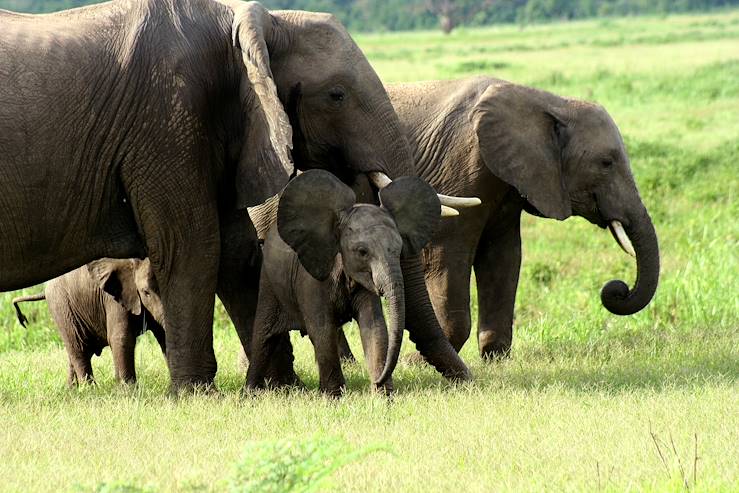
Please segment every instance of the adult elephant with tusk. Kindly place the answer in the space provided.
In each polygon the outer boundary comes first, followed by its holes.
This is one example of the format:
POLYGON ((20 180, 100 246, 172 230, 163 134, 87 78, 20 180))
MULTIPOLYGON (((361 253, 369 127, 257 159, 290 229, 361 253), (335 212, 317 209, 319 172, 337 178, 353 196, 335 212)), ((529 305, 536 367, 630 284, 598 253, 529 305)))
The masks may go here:
MULTIPOLYGON (((608 227, 623 250, 637 258, 637 281, 631 290, 623 281, 610 281, 600 292, 604 307, 616 315, 630 315, 644 308, 654 296, 659 276, 659 247, 654 227, 638 192, 621 135, 609 114, 600 106, 495 79, 482 77, 463 80, 391 85, 387 88, 410 144, 418 171, 439 193, 480 197, 484 205, 471 209, 460 209, 461 215, 444 220, 424 255, 427 282, 436 313, 453 346, 459 351, 471 333, 469 278, 474 267, 477 286, 479 312, 478 341, 482 357, 507 354, 511 347, 513 315, 521 259, 520 216, 522 211, 560 220, 575 214, 602 228, 608 227)), ((379 186, 387 179, 376 173, 371 178, 379 186)), ((454 199, 442 203, 454 207, 460 204, 454 199)))
MULTIPOLYGON (((392 179, 417 173, 391 102, 377 75, 345 29, 331 15, 292 11, 269 11, 256 2, 201 0, 122 0, 46 15, 22 15, 0 10, 0 171, 0 290, 12 290, 44 281, 98 258, 150 258, 161 293, 167 337, 167 357, 174 390, 212 383, 217 367, 212 341, 213 298, 217 291, 236 326, 243 344, 248 345, 255 306, 253 293, 258 274, 246 254, 257 240, 245 209, 279 192, 295 169, 322 167, 343 178, 361 172, 382 172, 392 179)), ((409 309, 406 319, 418 348, 445 376, 465 378, 468 370, 444 336, 429 301, 419 257, 408 257, 401 260, 409 309)))

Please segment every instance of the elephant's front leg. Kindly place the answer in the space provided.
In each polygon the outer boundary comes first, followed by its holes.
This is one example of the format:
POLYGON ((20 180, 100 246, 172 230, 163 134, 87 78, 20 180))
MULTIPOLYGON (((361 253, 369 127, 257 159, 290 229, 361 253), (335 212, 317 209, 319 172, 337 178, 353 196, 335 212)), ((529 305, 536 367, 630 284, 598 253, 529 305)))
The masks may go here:
POLYGON ((485 231, 479 245, 474 265, 477 287, 479 312, 478 319, 478 339, 480 355, 485 359, 508 355, 511 349, 514 308, 521 261, 520 215, 520 210, 507 220, 502 220, 485 231))
MULTIPOLYGON (((355 296, 353 301, 354 309, 354 318, 358 321, 363 349, 371 381, 376 382, 382 374, 387 357, 388 345, 388 339, 387 328, 381 304, 379 297, 363 290, 355 296)), ((389 395, 393 390, 392 378, 389 378, 381 388, 375 386, 375 390, 379 390, 389 395)))
POLYGON ((325 297, 327 293, 316 293, 316 291, 326 291, 325 283, 311 282, 308 287, 304 286, 298 294, 300 308, 304 321, 305 329, 314 347, 315 356, 319 372, 319 385, 322 392, 337 397, 344 393, 345 387, 345 380, 341 367, 338 349, 338 332, 339 326, 333 316, 332 305, 325 297))
MULTIPOLYGON (((246 358, 250 358, 251 353, 252 331, 257 307, 262 257, 255 230, 247 211, 235 209, 221 216, 221 256, 217 289, 217 294, 233 323, 241 342, 246 358)), ((300 385, 300 381, 293 369, 293 352, 288 332, 273 335, 278 348, 267 364, 266 377, 278 385, 300 385)))
POLYGON ((427 253, 430 267, 426 274, 426 280, 431 301, 442 329, 456 351, 459 352, 469 337, 471 329, 470 300, 470 281, 472 265, 472 247, 455 247, 455 242, 449 245, 443 244, 429 247, 427 253))
POLYGON ((106 303, 106 314, 107 336, 114 362, 115 375, 116 381, 127 383, 136 383, 135 360, 135 355, 136 335, 138 331, 131 325, 134 321, 128 311, 116 303, 106 303))
POLYGON ((175 155, 163 160, 170 165, 149 166, 143 175, 140 163, 132 163, 121 171, 130 202, 146 242, 147 250, 161 294, 166 334, 166 355, 171 377, 173 391, 177 392, 201 386, 212 386, 217 367, 213 344, 213 315, 220 256, 220 232, 215 196, 215 187, 210 182, 208 166, 199 166, 202 160, 189 156, 175 155))

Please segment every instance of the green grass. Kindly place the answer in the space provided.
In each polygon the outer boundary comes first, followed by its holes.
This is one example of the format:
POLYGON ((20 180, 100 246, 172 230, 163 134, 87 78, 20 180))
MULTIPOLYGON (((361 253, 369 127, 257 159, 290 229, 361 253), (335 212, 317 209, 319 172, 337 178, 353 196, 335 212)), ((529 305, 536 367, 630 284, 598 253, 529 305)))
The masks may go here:
MULTIPOLYGON (((243 378, 236 366, 237 339, 220 306, 217 313, 216 349, 220 365, 217 381, 220 393, 173 400, 166 396, 168 378, 165 364, 151 335, 142 338, 136 352, 140 386, 125 389, 115 384, 109 350, 93 361, 99 385, 72 391, 65 388, 66 357, 43 302, 24 307, 33 324, 27 331, 18 326, 7 293, 0 298, 0 489, 11 491, 247 491, 250 484, 294 484, 292 491, 303 491, 305 473, 324 478, 319 491, 445 491, 558 490, 739 491, 739 288, 739 203, 737 196, 739 145, 739 10, 722 14, 594 21, 537 26, 458 30, 448 37, 432 32, 357 36, 382 78, 388 82, 488 74, 604 104, 623 132, 644 201, 652 213, 662 249, 662 278, 656 297, 649 307, 631 318, 610 316, 599 304, 599 289, 610 278, 634 279, 634 266, 607 234, 578 218, 561 222, 524 218, 524 261, 518 298, 513 358, 488 365, 478 359, 474 337, 462 351, 477 378, 468 384, 451 386, 430 369, 401 364, 395 374, 397 393, 392 402, 368 392, 368 378, 362 364, 347 366, 348 394, 337 403, 319 396, 310 343, 295 336, 297 369, 310 390, 239 398, 243 378)), ((361 353, 356 328, 347 330, 356 354, 361 353)))

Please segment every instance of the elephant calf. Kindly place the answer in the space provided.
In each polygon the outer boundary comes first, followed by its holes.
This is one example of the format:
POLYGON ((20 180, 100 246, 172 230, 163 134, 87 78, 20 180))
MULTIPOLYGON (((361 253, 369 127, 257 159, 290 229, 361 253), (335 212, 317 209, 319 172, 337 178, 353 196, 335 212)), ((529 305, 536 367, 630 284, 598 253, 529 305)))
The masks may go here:
POLYGON ((44 294, 17 298, 13 302, 20 322, 24 327, 27 321, 17 303, 46 299, 53 319, 58 327, 69 358, 68 383, 71 387, 79 381, 93 381, 91 358, 93 354, 100 355, 104 347, 110 345, 114 360, 116 380, 135 383, 136 378, 134 360, 136 337, 146 329, 151 330, 164 353, 165 350, 165 335, 163 327, 163 313, 156 282, 149 260, 127 259, 100 259, 47 282, 44 294))
POLYGON ((259 298, 252 339, 250 364, 247 375, 247 387, 253 389, 266 385, 265 370, 267 363, 279 349, 279 335, 291 330, 305 330, 314 345, 322 391, 335 396, 342 394, 345 383, 337 350, 338 332, 341 325, 353 318, 358 321, 365 355, 374 385, 388 393, 392 391, 391 375, 398 360, 405 321, 404 283, 400 263, 401 252, 417 254, 430 239, 439 220, 440 202, 432 188, 418 178, 399 178, 380 192, 381 206, 357 204, 354 192, 327 171, 315 170, 301 174, 288 184, 279 201, 276 224, 268 231, 264 245, 259 298), (390 320, 389 342, 380 296, 387 299, 390 320))

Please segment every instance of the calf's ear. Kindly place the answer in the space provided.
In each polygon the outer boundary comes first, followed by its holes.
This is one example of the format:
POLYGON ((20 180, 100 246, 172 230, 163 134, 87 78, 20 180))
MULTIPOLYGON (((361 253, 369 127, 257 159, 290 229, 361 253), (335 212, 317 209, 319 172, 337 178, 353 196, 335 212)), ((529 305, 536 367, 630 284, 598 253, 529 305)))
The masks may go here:
POLYGON ((299 175, 288 183, 280 198, 277 214, 277 226, 280 237, 296 252, 303 267, 316 279, 324 280, 329 276, 339 249, 338 225, 342 213, 352 207, 356 200, 354 192, 331 173, 323 170, 309 170, 299 175))
POLYGON ((99 287, 130 312, 135 315, 140 315, 142 312, 141 301, 138 292, 135 280, 135 271, 134 262, 129 259, 111 259, 105 258, 88 263, 87 266, 88 271, 92 278, 99 287))

